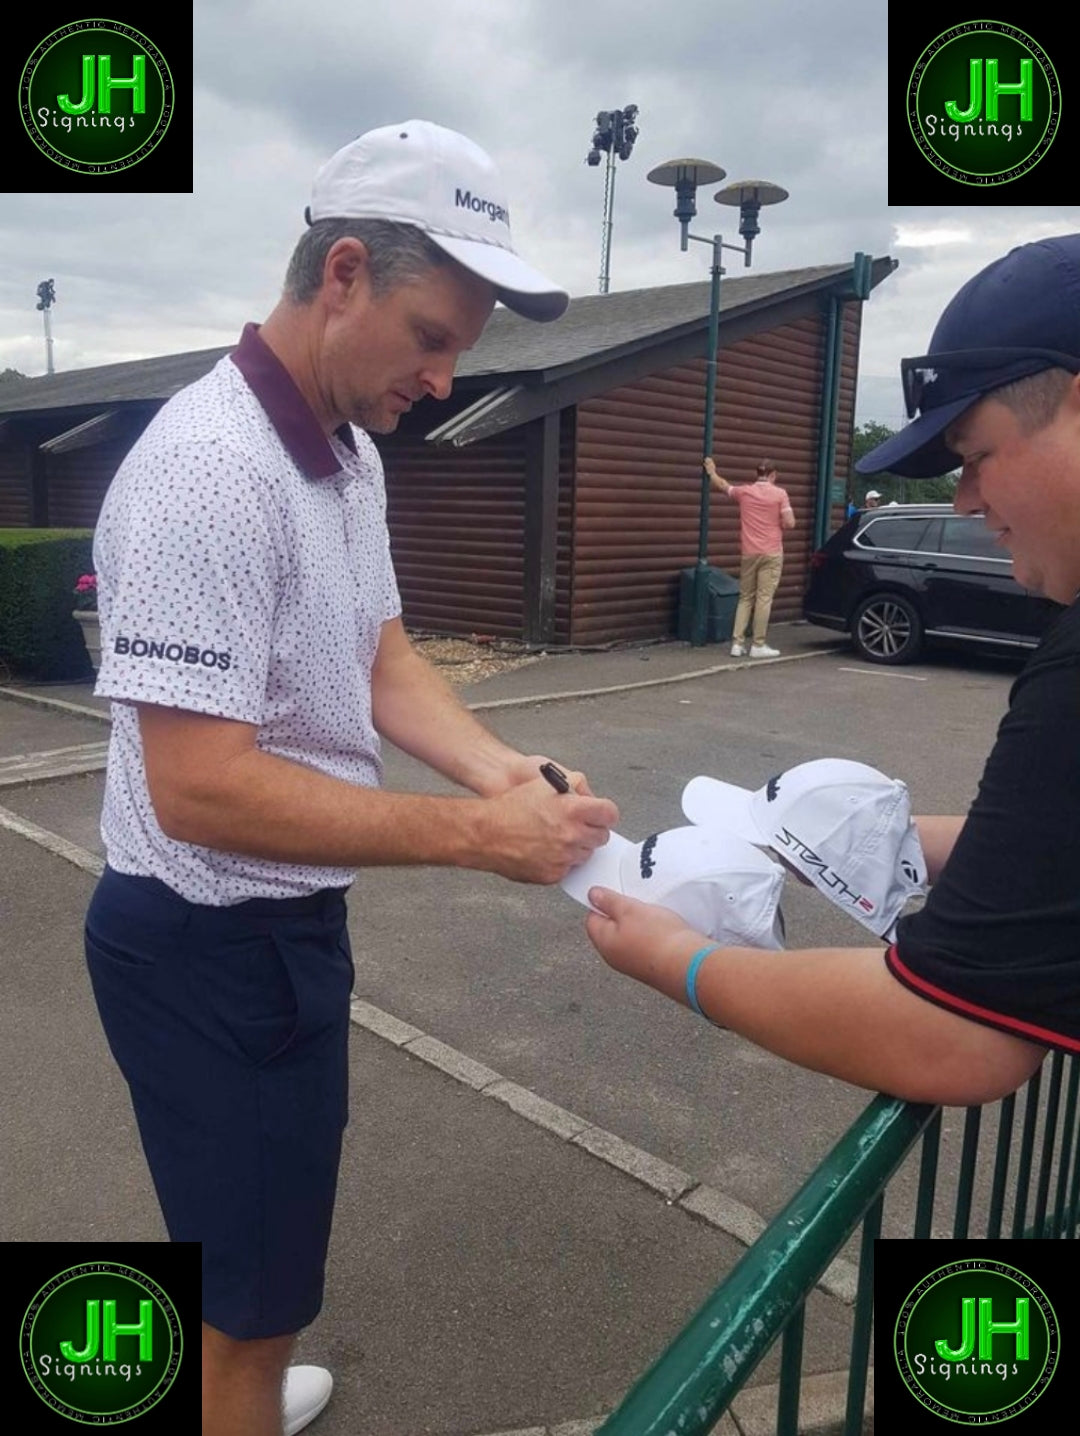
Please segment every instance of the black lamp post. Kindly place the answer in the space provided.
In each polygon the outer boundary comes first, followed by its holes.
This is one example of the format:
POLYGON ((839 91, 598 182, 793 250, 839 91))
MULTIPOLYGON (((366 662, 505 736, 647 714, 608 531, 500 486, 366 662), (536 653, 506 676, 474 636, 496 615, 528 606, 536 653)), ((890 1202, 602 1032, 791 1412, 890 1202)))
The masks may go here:
MULTIPOLYGON (((650 182, 676 189, 676 206, 674 213, 681 226, 681 250, 687 250, 690 239, 712 245, 711 284, 703 452, 703 457, 712 454, 717 371, 719 313, 722 248, 727 248, 743 254, 745 267, 750 267, 753 240, 760 231, 758 219, 761 207, 788 199, 788 191, 768 181, 750 180, 729 184, 713 197, 719 203, 740 207, 740 235, 745 239, 745 245, 726 244, 718 233, 710 239, 689 233, 689 225, 696 215, 696 192, 698 185, 713 184, 727 177, 724 169, 701 159, 674 159, 652 169, 647 176, 650 182)), ((698 559, 694 577, 691 643, 698 647, 707 643, 708 589, 708 550, 710 479, 702 469, 698 559)))

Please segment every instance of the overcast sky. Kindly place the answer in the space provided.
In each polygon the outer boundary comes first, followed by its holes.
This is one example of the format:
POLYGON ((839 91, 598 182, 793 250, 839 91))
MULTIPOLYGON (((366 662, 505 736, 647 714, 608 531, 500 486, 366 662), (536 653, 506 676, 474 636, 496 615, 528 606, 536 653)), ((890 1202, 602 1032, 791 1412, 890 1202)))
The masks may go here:
MULTIPOLYGON (((246 320, 263 318, 275 304, 316 168, 339 146, 372 127, 422 117, 465 132, 495 156, 507 176, 515 244, 523 255, 580 296, 598 289, 604 169, 585 165, 597 110, 639 105, 640 138, 630 160, 617 164, 610 288, 639 288, 708 278, 709 249, 701 244, 680 252, 671 192, 646 183, 646 171, 670 157, 699 156, 724 166, 730 180, 767 177, 789 189, 790 201, 764 213, 753 261, 757 272, 847 261, 858 250, 899 259, 900 268, 876 290, 865 312, 858 418, 900 423, 898 359, 924 350, 937 315, 962 280, 1016 243, 1080 229, 1080 207, 887 207, 886 6, 881 0, 675 0, 643 8, 618 0, 367 0, 195 0, 195 185, 193 195, 81 196, 7 194, 0 197, 0 363, 33 375, 45 372, 45 350, 35 285, 51 276, 58 296, 53 315, 56 367, 73 368, 232 343, 246 320)), ((696 232, 737 231, 736 214, 701 191, 696 232)))

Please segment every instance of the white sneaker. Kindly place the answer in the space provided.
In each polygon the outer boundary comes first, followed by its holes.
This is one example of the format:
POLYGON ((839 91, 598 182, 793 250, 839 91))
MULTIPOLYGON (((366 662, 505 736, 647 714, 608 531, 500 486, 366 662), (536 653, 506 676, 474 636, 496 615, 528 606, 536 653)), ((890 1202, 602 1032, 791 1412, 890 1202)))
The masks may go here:
POLYGON ((287 1368, 283 1391, 283 1410, 284 1436, 294 1436, 318 1416, 328 1403, 333 1389, 333 1378, 328 1370, 315 1366, 299 1365, 287 1368))
POLYGON ((744 642, 736 641, 732 643, 730 652, 731 656, 738 657, 746 656, 746 648, 744 642))
POLYGON ((750 651, 750 658, 771 658, 780 656, 780 651, 765 644, 752 644, 750 651))

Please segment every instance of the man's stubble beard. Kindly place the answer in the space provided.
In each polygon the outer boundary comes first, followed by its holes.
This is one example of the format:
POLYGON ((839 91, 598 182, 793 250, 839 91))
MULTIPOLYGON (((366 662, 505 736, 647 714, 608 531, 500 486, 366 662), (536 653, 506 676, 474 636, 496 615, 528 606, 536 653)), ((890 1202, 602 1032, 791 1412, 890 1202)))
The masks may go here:
POLYGON ((389 434, 397 430, 400 414, 390 414, 377 403, 359 399, 354 407, 354 412, 349 422, 369 433, 389 434))

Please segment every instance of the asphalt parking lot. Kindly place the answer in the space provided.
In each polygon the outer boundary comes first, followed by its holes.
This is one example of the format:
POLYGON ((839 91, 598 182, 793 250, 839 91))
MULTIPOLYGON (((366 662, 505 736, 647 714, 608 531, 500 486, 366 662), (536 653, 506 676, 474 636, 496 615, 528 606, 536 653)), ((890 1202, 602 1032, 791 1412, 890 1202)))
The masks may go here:
MULTIPOLYGON (((872 1095, 790 1066, 610 972, 585 941, 580 910, 559 892, 451 870, 368 869, 351 892, 350 927, 357 969, 352 1105, 324 1314, 302 1340, 302 1357, 336 1369, 337 1395, 314 1431, 379 1436, 591 1429, 738 1259, 755 1224, 774 1216, 872 1095), (686 1199, 696 1191, 717 1196, 718 1219, 706 1220, 686 1199), (636 1175, 624 1169, 631 1148, 648 1160, 636 1175)), ((682 645, 550 658, 465 691, 507 741, 585 770, 594 790, 616 799, 629 838, 681 824, 681 786, 700 772, 755 787, 791 764, 826 755, 856 757, 907 781, 916 812, 962 812, 971 801, 1018 663, 952 656, 893 671, 862 664, 823 630, 776 628, 785 661, 751 664, 682 645)), ((104 775, 92 765, 108 730, 96 718, 0 696, 0 908, 5 954, 2 1234, 7 1240, 164 1240, 123 1087, 104 1046, 82 967, 80 925, 102 851, 96 824, 104 775)), ((810 1300, 806 1369, 842 1370, 850 1319, 842 1273, 810 1300)), ((784 904, 790 946, 865 945, 863 932, 813 894, 789 881, 784 904)), ((442 780, 391 751, 387 786, 450 792, 442 780)), ((905 1168, 885 1231, 900 1235, 914 1176, 905 1168)), ((39 689, 36 696, 90 706, 89 691, 39 689)), ((946 1113, 943 1166, 955 1150, 960 1113, 946 1113)), ((773 1357, 753 1380, 776 1380, 773 1357)))

